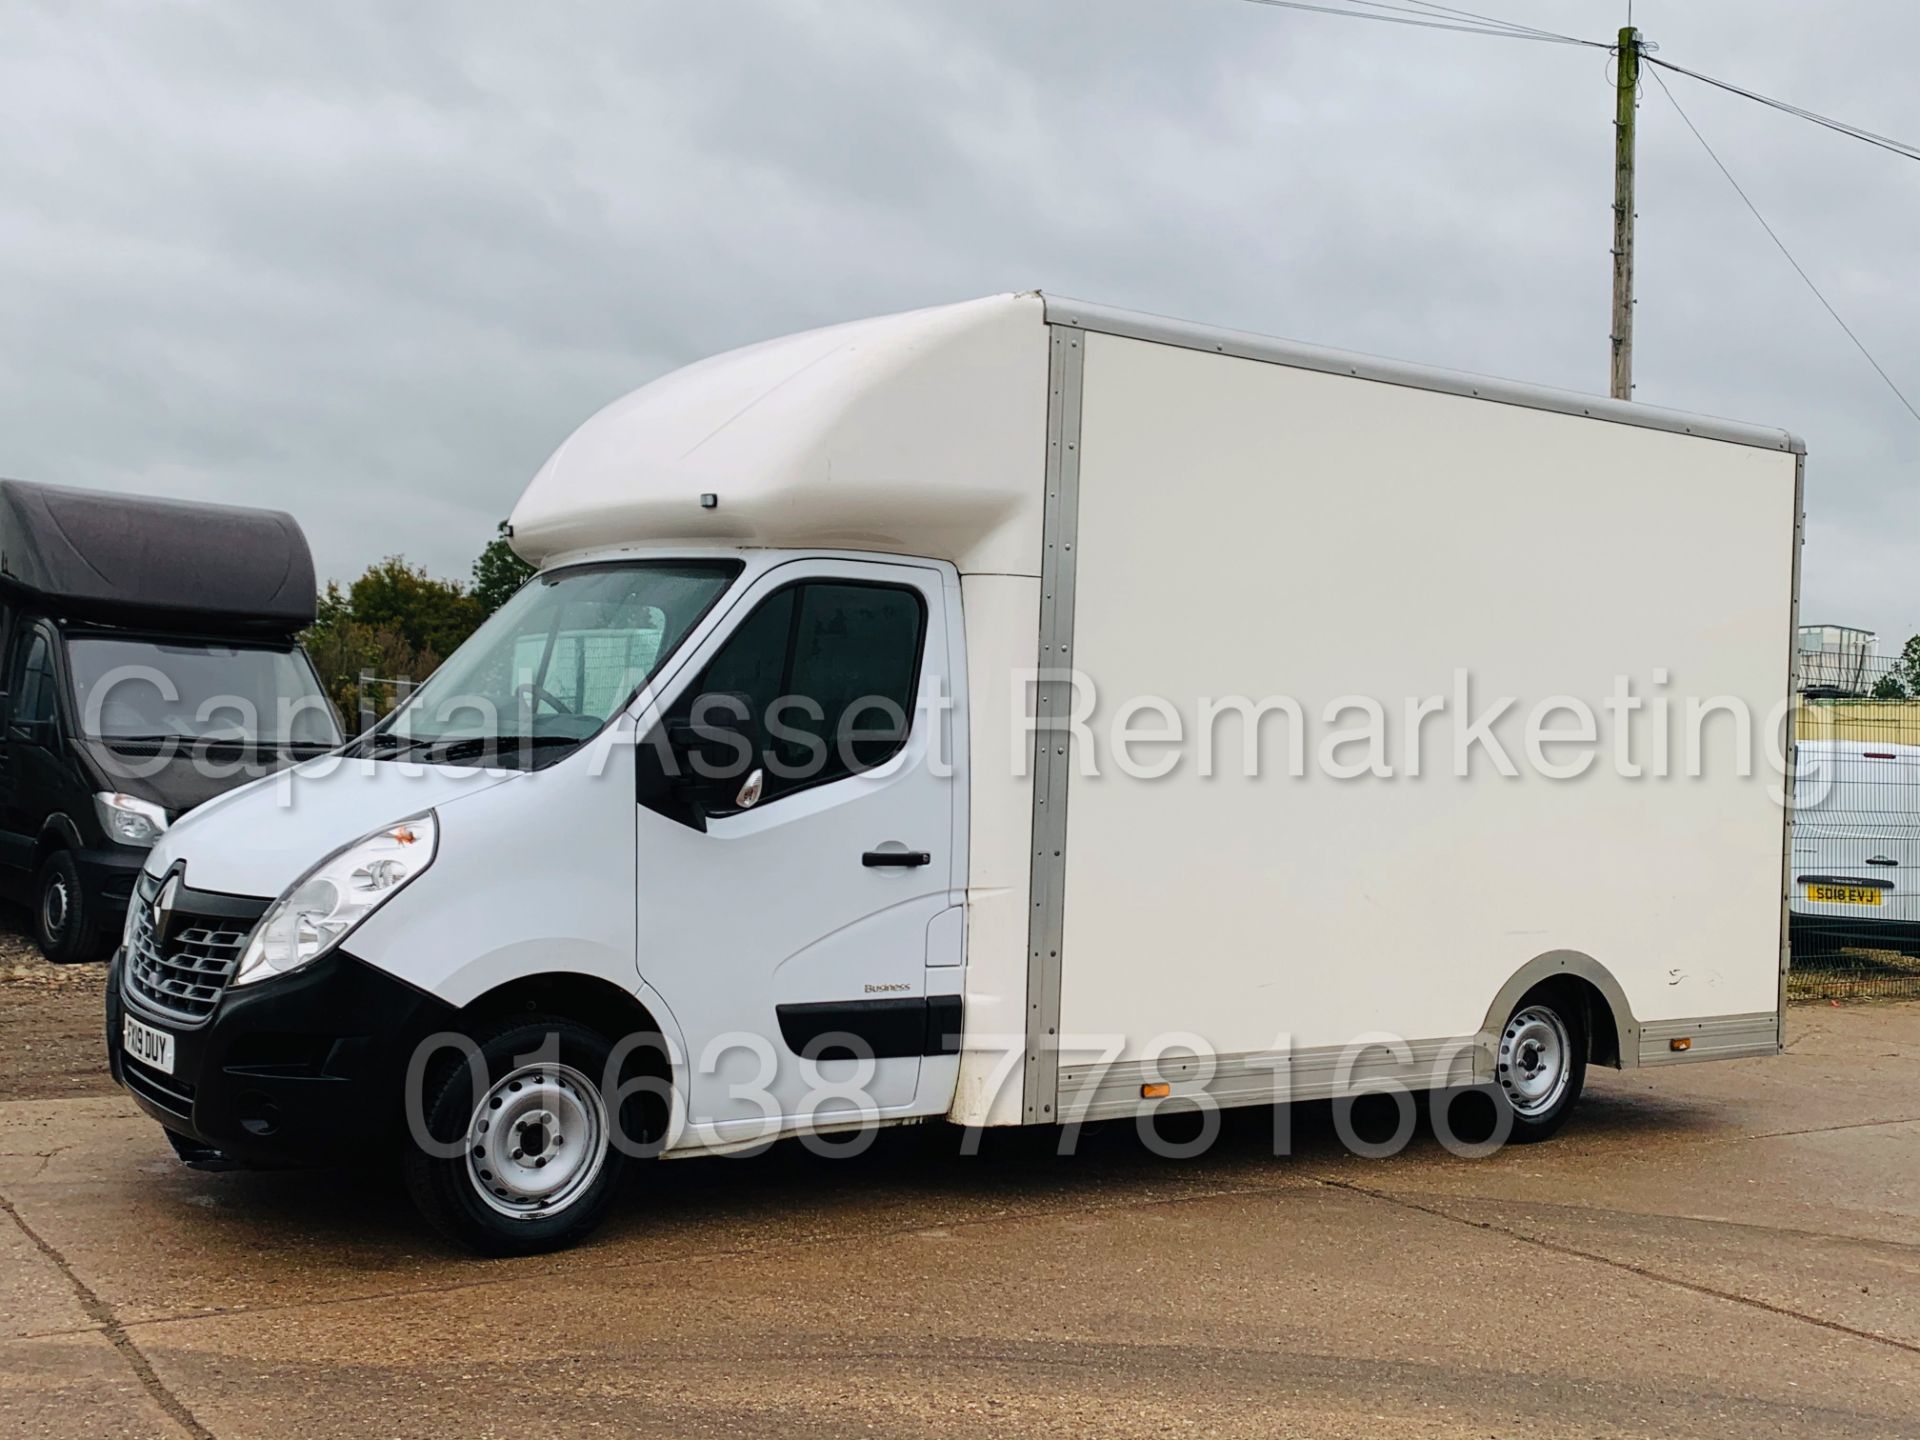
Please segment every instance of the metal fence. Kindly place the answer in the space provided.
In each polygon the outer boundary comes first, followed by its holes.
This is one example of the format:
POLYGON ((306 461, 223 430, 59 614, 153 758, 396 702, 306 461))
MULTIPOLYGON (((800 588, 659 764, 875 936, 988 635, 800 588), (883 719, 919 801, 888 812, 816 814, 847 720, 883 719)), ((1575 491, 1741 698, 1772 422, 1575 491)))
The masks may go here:
POLYGON ((1799 668, 1802 691, 1794 720, 1799 754, 1788 897, 1792 945, 1787 995, 1793 999, 1920 998, 1920 667, 1909 658, 1875 655, 1872 636, 1844 626, 1803 628, 1799 668))

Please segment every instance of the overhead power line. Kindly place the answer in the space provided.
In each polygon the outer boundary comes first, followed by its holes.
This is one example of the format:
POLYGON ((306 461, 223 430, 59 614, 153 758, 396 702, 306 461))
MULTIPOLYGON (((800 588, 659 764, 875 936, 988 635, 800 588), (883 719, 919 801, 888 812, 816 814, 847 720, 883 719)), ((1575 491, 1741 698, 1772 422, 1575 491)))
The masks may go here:
POLYGON ((1681 106, 1662 77, 1655 71, 1653 76, 1679 116, 1773 243, 1780 251, 1810 291, 1910 414, 1920 421, 1920 412, 1821 291, 1681 106))
MULTIPOLYGON (((1426 0, 1349 0, 1345 3, 1314 3, 1310 0, 1246 0, 1250 4, 1453 32, 1606 49, 1617 48, 1607 42, 1577 37, 1426 0)), ((1642 61, 1728 92, 1909 159, 1920 161, 1920 146, 1837 119, 1657 57, 1643 49, 1642 61)))
POLYGON ((1920 147, 1847 123, 1646 54, 1645 62, 1740 96, 1911 159, 1920 160, 1920 147))
MULTIPOLYGON (((1912 160, 1920 160, 1920 147, 1819 113, 1655 57, 1629 23, 1617 44, 1579 38, 1429 0, 1348 0, 1347 4, 1309 0, 1246 0, 1263 6, 1428 29, 1603 49, 1647 66, 1677 114, 1789 265, 1909 414, 1920 421, 1920 412, 1816 284, 1679 103, 1659 71, 1668 70, 1912 160)), ((1626 190, 1616 194, 1614 365, 1614 393, 1631 396, 1631 383, 1622 353, 1632 314, 1630 259, 1624 287, 1620 276, 1621 256, 1630 252, 1630 219, 1625 241, 1621 240, 1622 219, 1631 216, 1631 120, 1615 122, 1626 127, 1622 150, 1626 190)), ((1621 114, 1631 117, 1633 85, 1625 80, 1629 66, 1623 62, 1621 114)))
POLYGON ((1372 4, 1374 8, 1363 10, 1336 5, 1311 3, 1307 0, 1246 0, 1250 3, 1271 7, 1437 30, 1540 42, 1606 48, 1598 42, 1510 25, 1506 22, 1468 23, 1444 19, 1432 12, 1392 5, 1380 0, 1355 0, 1359 3, 1372 4))
MULTIPOLYGON (((1585 43, 1598 45, 1600 42, 1585 42, 1564 34, 1521 23, 1483 15, 1449 6, 1436 3, 1432 0, 1405 0, 1410 4, 1425 10, 1497 26, 1505 29, 1548 38, 1567 43, 1585 43)), ((1371 3, 1371 0, 1354 0, 1354 3, 1371 3)))

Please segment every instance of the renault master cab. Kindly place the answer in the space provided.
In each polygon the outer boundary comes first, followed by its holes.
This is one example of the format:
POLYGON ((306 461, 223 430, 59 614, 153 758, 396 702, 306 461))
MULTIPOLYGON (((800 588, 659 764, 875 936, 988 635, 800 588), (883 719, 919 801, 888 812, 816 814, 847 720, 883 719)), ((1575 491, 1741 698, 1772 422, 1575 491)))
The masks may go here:
POLYGON ((218 798, 168 829, 144 860, 108 994, 113 1073, 189 1161, 393 1164, 436 1226, 483 1251, 536 1251, 577 1240, 608 1210, 623 1172, 684 1156, 752 1152, 783 1136, 854 1150, 881 1124, 1041 1125, 1402 1089, 1484 1091, 1515 1139, 1545 1139, 1571 1114, 1590 1064, 1634 1068, 1778 1051, 1787 827, 1766 777, 1715 768, 1680 785, 1509 775, 1483 758, 1461 775, 1358 772, 1302 732, 1342 697, 1450 693, 1459 672, 1493 696, 1605 695, 1621 667, 1664 666, 1765 712, 1791 692, 1802 446, 1787 433, 1409 366, 1024 293, 770 340, 669 374, 587 419, 534 477, 512 513, 512 542, 539 572, 386 721, 350 746, 218 798))

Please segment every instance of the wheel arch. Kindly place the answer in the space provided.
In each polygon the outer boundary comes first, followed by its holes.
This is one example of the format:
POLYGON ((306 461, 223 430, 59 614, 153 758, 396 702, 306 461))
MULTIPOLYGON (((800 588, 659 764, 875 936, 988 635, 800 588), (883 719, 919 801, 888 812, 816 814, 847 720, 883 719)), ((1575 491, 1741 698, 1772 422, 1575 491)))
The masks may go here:
POLYGON ((1545 983, 1562 980, 1576 989, 1588 1005, 1590 1062, 1617 1068, 1638 1067, 1641 1028, 1618 981, 1604 965, 1582 951, 1556 950, 1538 955, 1517 970, 1494 997, 1482 1027, 1482 1035, 1490 1041, 1497 1036, 1524 995, 1545 983))
POLYGON ((505 1018, 517 1012, 542 1012, 562 1015, 602 1031, 617 1039, 638 1027, 658 1031, 656 1019, 640 998, 603 977, 579 971, 554 971, 513 977, 474 997, 459 1010, 462 1016, 479 1022, 505 1018))
POLYGON ((660 1078, 667 1086, 667 1113, 657 1118, 670 1138, 684 1128, 686 1097, 685 1055, 676 1021, 662 998, 646 986, 630 991, 602 976, 579 971, 550 971, 513 977, 474 997, 456 1012, 462 1024, 479 1025, 507 1020, 517 1013, 558 1015, 602 1032, 617 1048, 628 1036, 658 1037, 659 1045, 640 1045, 633 1050, 637 1073, 660 1078))
POLYGON ((34 844, 29 868, 31 877, 37 877, 48 856, 56 849, 61 848, 76 851, 86 848, 77 825, 65 812, 55 812, 47 817, 34 844))

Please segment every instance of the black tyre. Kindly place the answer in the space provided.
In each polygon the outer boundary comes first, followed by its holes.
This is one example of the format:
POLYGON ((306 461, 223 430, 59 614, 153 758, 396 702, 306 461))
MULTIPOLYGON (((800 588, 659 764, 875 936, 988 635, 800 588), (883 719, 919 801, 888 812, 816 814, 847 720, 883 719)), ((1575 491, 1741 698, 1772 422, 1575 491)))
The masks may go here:
POLYGON ((1511 1120, 1510 1140, 1524 1144, 1544 1140, 1557 1132, 1581 1097, 1587 1068, 1588 1046, 1586 1008, 1578 995, 1564 986, 1539 987, 1521 999, 1497 1039, 1495 1098, 1511 1120))
POLYGON ((43 955, 52 963, 67 964, 104 959, 107 952, 106 932, 96 904, 87 898, 75 860, 67 849, 55 849, 43 862, 36 877, 34 896, 35 936, 43 955))
POLYGON ((529 1254, 559 1249, 578 1242, 600 1222, 614 1198, 627 1153, 615 1126, 623 1122, 613 1096, 604 1094, 612 1046, 605 1036, 568 1018, 535 1015, 510 1019, 471 1034, 484 1084, 465 1052, 443 1048, 425 1072, 418 1103, 436 1153, 429 1153, 411 1131, 404 1143, 403 1170, 408 1193, 427 1220, 446 1236, 485 1254, 529 1254))

